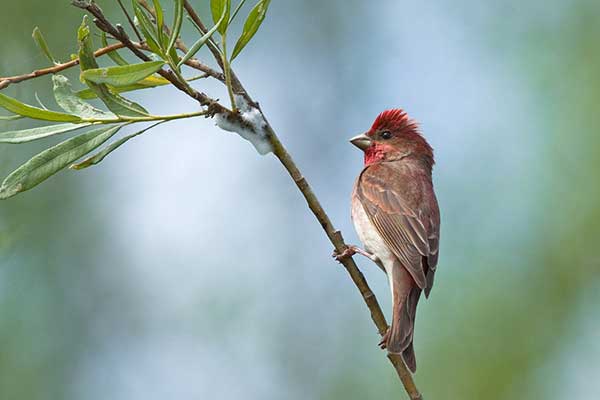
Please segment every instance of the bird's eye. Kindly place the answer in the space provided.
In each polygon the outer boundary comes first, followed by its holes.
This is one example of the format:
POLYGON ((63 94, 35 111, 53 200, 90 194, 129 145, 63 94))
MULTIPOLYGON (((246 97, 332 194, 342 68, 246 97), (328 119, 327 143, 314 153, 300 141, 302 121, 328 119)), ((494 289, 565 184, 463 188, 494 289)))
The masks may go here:
POLYGON ((385 131, 381 133, 381 137, 386 140, 391 138, 392 136, 391 132, 387 131, 385 131))

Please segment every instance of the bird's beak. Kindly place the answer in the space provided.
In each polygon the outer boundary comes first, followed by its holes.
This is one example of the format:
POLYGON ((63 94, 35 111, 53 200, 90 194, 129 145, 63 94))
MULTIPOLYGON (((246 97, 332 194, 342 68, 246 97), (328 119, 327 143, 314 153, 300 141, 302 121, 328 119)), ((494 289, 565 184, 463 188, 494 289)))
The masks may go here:
POLYGON ((372 141, 366 134, 360 134, 350 139, 350 143, 351 143, 360 149, 364 151, 365 150, 371 145, 372 141))

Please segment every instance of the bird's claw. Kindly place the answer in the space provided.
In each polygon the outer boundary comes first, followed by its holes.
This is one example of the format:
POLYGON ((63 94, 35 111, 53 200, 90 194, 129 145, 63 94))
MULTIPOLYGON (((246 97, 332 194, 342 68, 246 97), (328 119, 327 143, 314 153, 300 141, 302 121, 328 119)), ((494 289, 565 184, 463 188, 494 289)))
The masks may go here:
POLYGON ((336 261, 341 262, 357 253, 355 246, 349 246, 341 253, 340 253, 336 250, 333 251, 332 257, 336 259, 336 261))
POLYGON ((342 262, 346 259, 353 256, 353 255, 358 254, 362 255, 368 258, 374 262, 378 262, 379 261, 378 257, 354 245, 351 245, 346 247, 346 249, 342 253, 338 253, 338 251, 334 250, 332 257, 336 259, 338 262, 342 262))
POLYGON ((381 340, 378 344, 379 347, 383 350, 387 348, 387 344, 389 339, 390 334, 390 330, 388 327, 388 329, 384 335, 383 335, 381 340))

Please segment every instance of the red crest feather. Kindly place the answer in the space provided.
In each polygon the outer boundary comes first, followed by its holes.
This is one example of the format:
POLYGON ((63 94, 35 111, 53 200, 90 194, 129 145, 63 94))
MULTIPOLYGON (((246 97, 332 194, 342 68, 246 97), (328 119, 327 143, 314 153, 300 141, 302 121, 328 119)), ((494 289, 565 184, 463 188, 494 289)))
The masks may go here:
POLYGON ((377 130, 386 129, 393 130, 397 132, 411 132, 418 133, 418 125, 416 121, 412 120, 404 110, 400 109, 391 109, 383 112, 376 118, 369 133, 373 133, 377 130))

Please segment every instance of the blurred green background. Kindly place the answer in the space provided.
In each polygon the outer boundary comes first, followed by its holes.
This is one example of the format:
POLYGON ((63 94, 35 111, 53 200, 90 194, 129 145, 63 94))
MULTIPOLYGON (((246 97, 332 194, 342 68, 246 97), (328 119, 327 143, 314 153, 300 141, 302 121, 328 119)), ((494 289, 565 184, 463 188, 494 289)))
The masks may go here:
MULTIPOLYGON (((349 242, 357 242, 349 217, 349 192, 362 163, 361 155, 347 143, 347 138, 368 128, 376 115, 385 108, 403 107, 422 124, 422 131, 436 150, 435 182, 442 212, 442 245, 438 276, 431 298, 420 305, 416 328, 417 384, 427 399, 600 399, 600 258, 594 252, 600 238, 600 3, 596 1, 407 2, 391 1, 273 1, 263 28, 233 67, 260 104, 349 242)), ((201 119, 163 125, 108 157, 100 166, 80 172, 65 171, 35 189, 0 204, 0 399, 205 399, 336 399, 403 398, 403 389, 377 344, 378 338, 363 302, 343 270, 330 259, 331 247, 288 177, 272 156, 259 158, 249 144, 201 119)), ((29 37, 37 25, 61 60, 76 52, 75 32, 82 13, 65 2, 2 1, 0 76, 19 74, 47 65, 29 37)), ((160 114, 194 109, 194 104, 174 89, 164 88, 137 93, 134 98, 160 114)), ((5 175, 49 142, 0 146, 0 172, 5 175)), ((49 76, 5 89, 4 93, 32 103, 36 92, 45 103, 52 105, 49 76)), ((388 315, 390 307, 386 279, 375 266, 360 258, 359 263, 388 315)), ((215 83, 199 81, 194 86, 224 100, 227 95, 215 83)), ((113 1, 98 1, 114 21, 124 21, 113 1)), ((0 129, 32 123, 0 122, 0 129)), ((192 42, 194 31, 187 29, 184 36, 192 42)), ((195 1, 206 16, 205 2, 195 1)))

